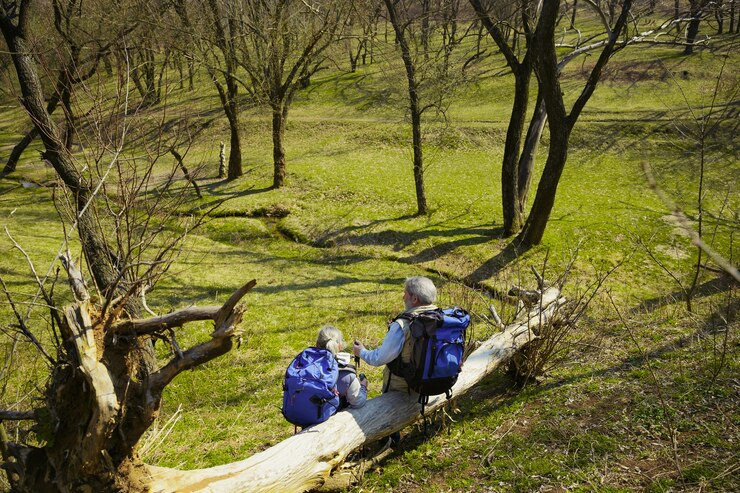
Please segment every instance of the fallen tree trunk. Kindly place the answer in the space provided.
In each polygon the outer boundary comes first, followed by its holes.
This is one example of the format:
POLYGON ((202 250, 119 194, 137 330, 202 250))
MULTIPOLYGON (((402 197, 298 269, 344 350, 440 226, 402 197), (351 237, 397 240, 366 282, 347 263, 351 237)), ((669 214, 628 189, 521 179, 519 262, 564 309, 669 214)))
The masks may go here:
MULTIPOLYGON (((149 466, 152 477, 151 491, 159 493, 172 492, 208 492, 212 493, 253 492, 302 492, 321 486, 332 471, 342 463, 350 453, 362 446, 384 437, 411 424, 420 418, 420 406, 415 398, 399 392, 391 392, 369 400, 363 408, 340 412, 324 423, 308 428, 268 449, 241 461, 204 469, 187 471, 149 466)), ((523 319, 510 325, 481 344, 467 359, 453 391, 453 396, 461 396, 512 357, 517 351, 536 338, 536 328, 549 321, 565 302, 557 288, 548 288, 542 295, 540 304, 523 319)), ((431 397, 425 412, 432 413, 446 404, 445 395, 431 397)))

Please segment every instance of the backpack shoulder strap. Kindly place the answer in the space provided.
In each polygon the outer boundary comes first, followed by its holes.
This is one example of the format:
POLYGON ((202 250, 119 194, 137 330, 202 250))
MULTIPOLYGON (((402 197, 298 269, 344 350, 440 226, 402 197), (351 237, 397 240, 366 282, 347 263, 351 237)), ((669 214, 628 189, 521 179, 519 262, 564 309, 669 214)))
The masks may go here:
POLYGON ((358 373, 357 372, 356 368, 354 365, 350 364, 342 365, 343 364, 338 364, 338 368, 340 372, 348 372, 354 374, 358 373))
POLYGON ((391 320, 388 324, 388 330, 394 322, 399 324, 402 331, 406 332, 412 321, 416 318, 417 314, 411 314, 404 312, 398 315, 391 320))

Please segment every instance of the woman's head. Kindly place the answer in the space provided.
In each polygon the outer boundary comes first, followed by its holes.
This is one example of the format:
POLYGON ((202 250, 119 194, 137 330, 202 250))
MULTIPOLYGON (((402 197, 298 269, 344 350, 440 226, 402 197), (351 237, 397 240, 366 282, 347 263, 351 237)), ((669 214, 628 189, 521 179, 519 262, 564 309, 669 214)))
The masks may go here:
POLYGON ((325 325, 320 330, 317 339, 316 345, 317 347, 326 349, 335 355, 345 347, 345 343, 341 331, 335 327, 330 325, 325 325))

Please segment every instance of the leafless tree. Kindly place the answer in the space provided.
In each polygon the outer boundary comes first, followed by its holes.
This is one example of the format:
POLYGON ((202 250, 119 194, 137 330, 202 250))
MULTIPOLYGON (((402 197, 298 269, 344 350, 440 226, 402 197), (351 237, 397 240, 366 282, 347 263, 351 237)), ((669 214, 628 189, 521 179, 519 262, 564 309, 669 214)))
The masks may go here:
MULTIPOLYGON (((69 281, 69 292, 54 284, 54 275, 36 275, 37 289, 25 311, 2 284, 17 323, 3 328, 3 335, 30 341, 42 357, 49 375, 35 399, 21 408, 0 410, 0 449, 5 473, 14 492, 65 492, 85 489, 103 491, 144 491, 148 483, 136 453, 136 444, 158 415, 163 389, 180 373, 228 352, 238 336, 238 325, 244 309, 236 304, 254 286, 254 280, 243 285, 223 306, 187 309, 150 319, 140 319, 146 293, 160 280, 179 253, 183 238, 197 218, 173 228, 181 219, 177 213, 189 196, 187 189, 174 195, 166 191, 181 182, 176 180, 177 162, 167 166, 162 160, 188 141, 187 121, 181 131, 164 134, 162 120, 151 122, 151 113, 138 120, 129 102, 130 85, 122 67, 123 85, 116 88, 114 100, 86 100, 85 122, 76 117, 76 131, 87 144, 84 151, 72 154, 65 142, 64 132, 49 115, 30 39, 30 18, 46 6, 27 1, 0 1, 0 28, 12 58, 23 105, 36 126, 44 147, 43 157, 58 174, 61 189, 55 200, 67 234, 58 252, 69 281), (186 349, 179 347, 175 331, 190 320, 214 320, 212 337, 186 349), (40 319, 28 317, 40 298, 49 310, 50 337, 38 338, 40 319), (160 364, 152 353, 152 339, 164 339, 172 349, 172 355, 160 364), (6 434, 6 422, 29 423, 24 434, 6 434), (69 236, 75 232, 79 239, 82 261, 75 263, 69 236)), ((23 246, 15 242, 16 249, 24 254, 23 246)))
POLYGON ((417 214, 422 215, 428 213, 424 176, 422 117, 427 110, 434 110, 444 114, 450 97, 460 79, 455 77, 455 68, 451 55, 466 34, 458 32, 457 26, 460 3, 454 0, 443 0, 418 3, 413 0, 384 0, 387 16, 393 28, 405 71, 408 95, 408 107, 412 133, 413 167, 417 207, 417 214), (439 42, 435 47, 429 42, 433 34, 439 37, 439 42))
POLYGON ((526 245, 537 245, 541 240, 554 203, 557 187, 566 162, 570 135, 575 124, 583 109, 593 93, 600 79, 602 71, 617 47, 617 41, 625 32, 632 4, 631 0, 623 0, 619 17, 613 27, 609 27, 607 39, 583 89, 568 113, 565 107, 562 90, 559 82, 560 74, 555 43, 555 27, 559 10, 559 0, 544 0, 541 14, 535 35, 536 60, 535 65, 539 90, 543 95, 548 117, 550 136, 548 155, 543 174, 539 182, 534 202, 524 227, 518 238, 520 242, 526 245))
MULTIPOLYGON (((512 5, 478 0, 469 0, 483 25, 503 55, 514 77, 515 83, 514 99, 505 142, 501 178, 504 236, 510 236, 518 233, 524 222, 524 207, 529 180, 527 176, 520 179, 520 168, 528 169, 520 164, 520 154, 523 132, 529 104, 529 90, 535 55, 530 48, 537 19, 538 2, 523 0, 512 5), (506 36, 503 27, 511 26, 517 18, 522 31, 514 31, 510 38, 506 36), (519 51, 515 48, 519 43, 519 51)), ((539 99, 535 110, 544 113, 544 103, 539 99)), ((535 150, 535 146, 530 146, 529 150, 535 150)), ((533 131, 537 124, 533 123, 533 131)), ((535 152, 531 152, 532 160, 535 152)))
POLYGON ((230 138, 230 147, 228 160, 227 179, 233 180, 243 175, 241 139, 240 132, 240 106, 237 52, 237 46, 243 33, 237 2, 221 0, 199 0, 191 2, 184 0, 174 0, 172 4, 183 27, 189 35, 195 48, 192 52, 188 51, 188 56, 199 56, 218 92, 222 108, 229 122, 230 138))
POLYGON ((289 108, 297 91, 308 84, 310 78, 321 66, 325 50, 334 42, 346 23, 349 10, 347 2, 334 0, 310 1, 289 0, 276 2, 244 2, 241 6, 241 21, 244 31, 238 46, 238 62, 247 74, 247 85, 256 99, 269 105, 272 112, 273 176, 273 188, 281 188, 285 183, 287 172, 284 139, 289 108))
POLYGON ((686 32, 686 45, 683 54, 688 55, 692 54, 699 31, 700 23, 702 19, 706 14, 707 8, 711 2, 708 0, 689 0, 690 9, 689 10, 689 20, 686 32))
POLYGON ((342 35, 350 63, 350 71, 355 72, 361 59, 363 65, 373 62, 373 45, 377 32, 377 27, 383 4, 382 0, 356 0, 350 3, 350 13, 345 27, 345 31, 342 35), (370 61, 366 60, 369 53, 370 61))
MULTIPOLYGON (((132 58, 128 61, 135 67, 131 74, 146 105, 155 104, 159 101, 165 65, 156 63, 153 57, 150 38, 144 35, 145 29, 139 29, 143 25, 151 25, 162 13, 164 7, 159 5, 139 10, 135 17, 125 17, 112 13, 114 6, 105 2, 85 3, 75 0, 65 1, 51 0, 48 18, 49 24, 53 25, 54 31, 45 31, 34 43, 44 42, 49 45, 42 51, 54 56, 41 56, 44 70, 40 77, 50 76, 56 71, 54 85, 50 92, 47 104, 47 112, 51 114, 60 107, 64 121, 64 143, 69 148, 74 142, 75 116, 72 101, 75 89, 96 75, 100 62, 109 59, 112 53, 126 50, 125 58, 132 53, 145 53, 139 67, 132 58), (122 39, 127 39, 131 45, 121 46, 122 39)), ((0 177, 13 173, 21 156, 31 142, 38 137, 38 128, 33 125, 13 148, 0 177)), ((43 22, 41 15, 36 24, 43 22)))

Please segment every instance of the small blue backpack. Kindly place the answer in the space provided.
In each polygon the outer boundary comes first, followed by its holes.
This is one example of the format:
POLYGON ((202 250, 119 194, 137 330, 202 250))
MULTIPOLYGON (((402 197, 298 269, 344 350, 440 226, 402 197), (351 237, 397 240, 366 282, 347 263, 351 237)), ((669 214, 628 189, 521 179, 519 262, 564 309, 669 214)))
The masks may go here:
POLYGON ((296 356, 286 370, 283 385, 283 398, 282 413, 286 420, 297 426, 305 427, 323 422, 336 413, 340 405, 340 399, 335 391, 338 377, 338 364, 331 352, 325 349, 309 347, 296 356))

